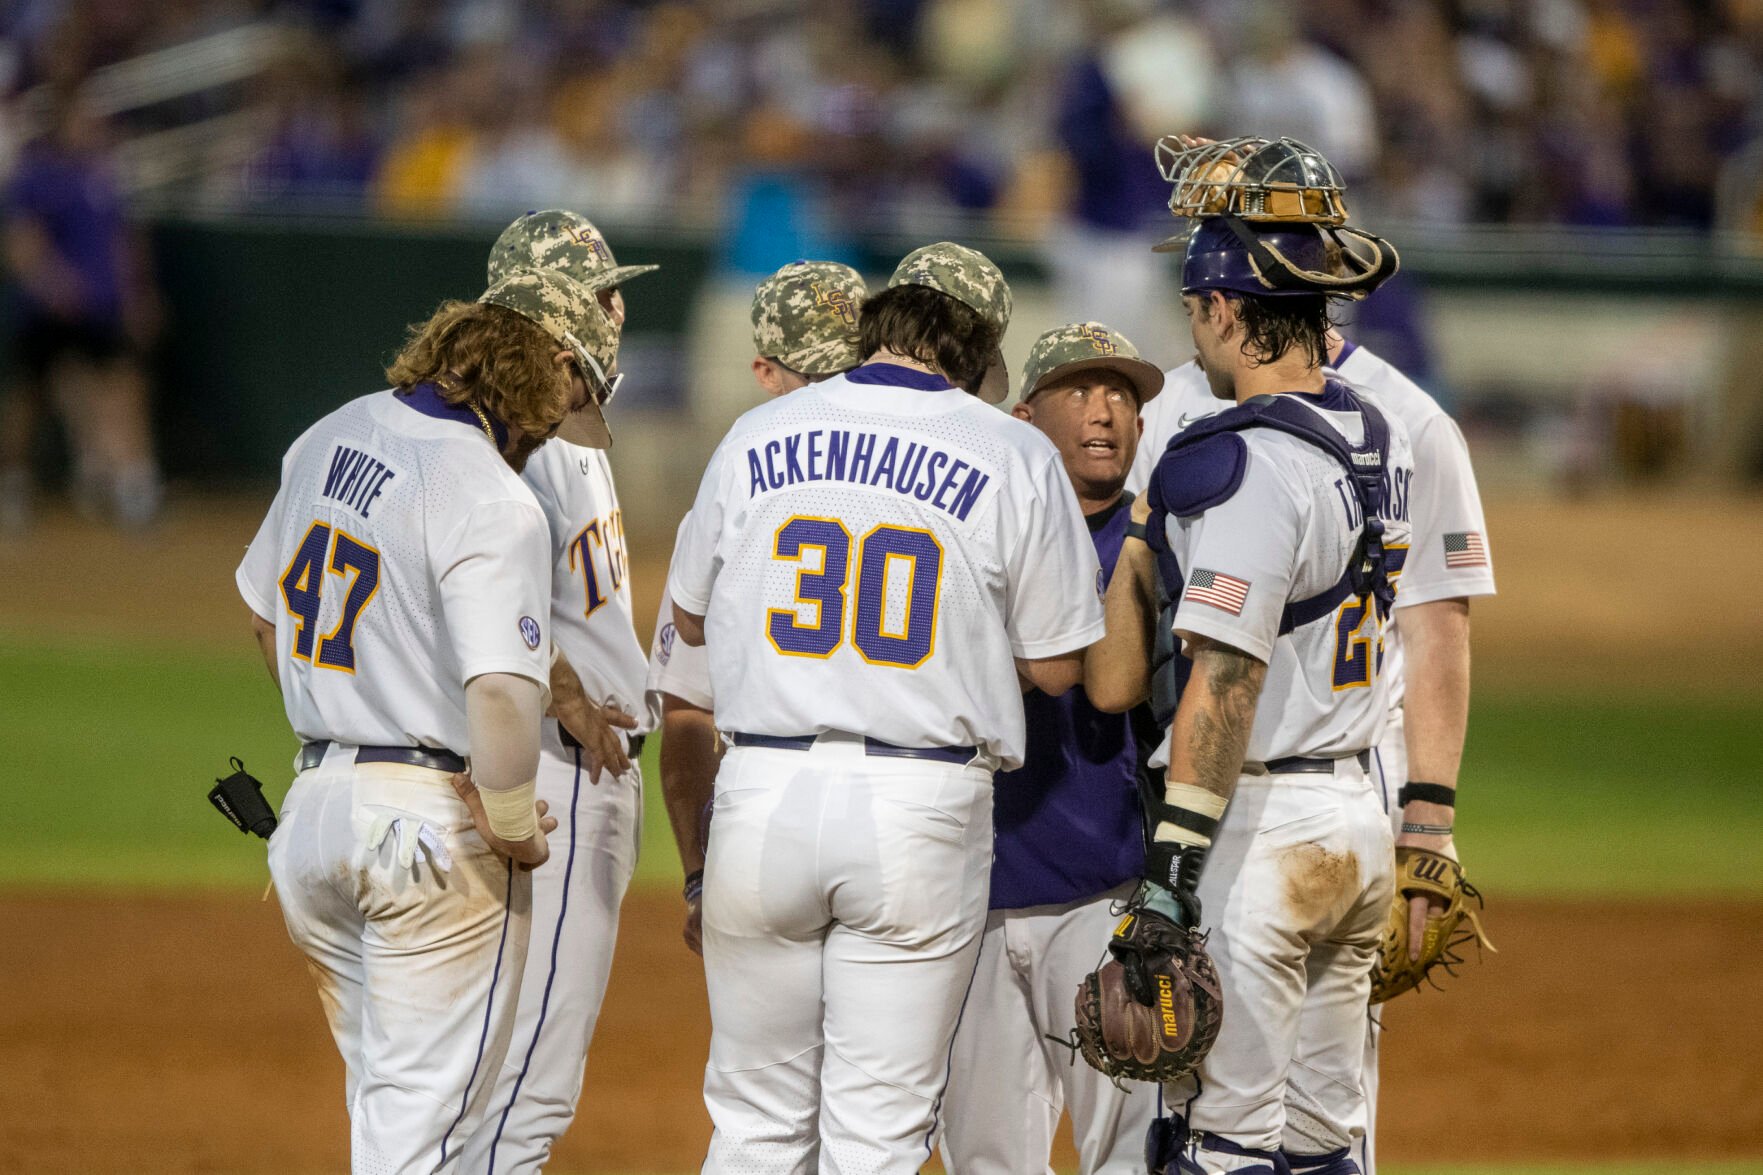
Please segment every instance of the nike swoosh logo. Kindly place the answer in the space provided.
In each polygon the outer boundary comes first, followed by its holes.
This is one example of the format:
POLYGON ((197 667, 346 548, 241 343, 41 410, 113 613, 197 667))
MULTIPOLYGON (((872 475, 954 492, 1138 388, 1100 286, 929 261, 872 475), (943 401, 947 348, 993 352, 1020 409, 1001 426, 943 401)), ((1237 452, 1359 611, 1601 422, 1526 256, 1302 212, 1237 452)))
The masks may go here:
POLYGON ((1206 414, 1195 414, 1193 415, 1183 414, 1178 417, 1177 426, 1179 431, 1204 418, 1206 414))

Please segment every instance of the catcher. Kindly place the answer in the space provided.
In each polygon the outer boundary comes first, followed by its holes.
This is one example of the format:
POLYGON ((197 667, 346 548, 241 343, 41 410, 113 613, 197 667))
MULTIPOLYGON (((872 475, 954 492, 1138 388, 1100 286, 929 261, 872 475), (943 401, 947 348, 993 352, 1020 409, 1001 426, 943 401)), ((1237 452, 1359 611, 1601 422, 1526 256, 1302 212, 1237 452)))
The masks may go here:
POLYGON ((1186 976, 1202 1044, 1208 1024, 1204 958, 1194 932, 1206 930, 1222 996, 1221 1023, 1195 1074, 1165 1087, 1174 1115, 1154 1125, 1146 1149, 1153 1172, 1355 1172, 1346 1148, 1366 1125, 1360 1077, 1372 965, 1395 894, 1391 830, 1369 766, 1389 695, 1378 654, 1410 525, 1401 493, 1414 470, 1405 429, 1325 372, 1331 299, 1362 297, 1396 271, 1396 252, 1379 238, 1347 226, 1338 175, 1302 144, 1255 142, 1167 145, 1161 151, 1176 213, 1196 219, 1192 232, 1164 244, 1183 249, 1183 305, 1212 396, 1236 405, 1189 428, 1170 443, 1150 479, 1144 543, 1129 540, 1108 594, 1110 653, 1087 660, 1085 688, 1103 707, 1143 697, 1148 662, 1153 713, 1169 729, 1152 765, 1167 768, 1163 794, 1150 806, 1148 878, 1109 947, 1113 958, 1078 995, 1086 1052, 1125 1076, 1123 1031, 1139 1027, 1147 977, 1178 1006, 1186 976), (1157 623, 1145 627, 1143 602, 1167 584, 1157 623), (1302 1105, 1291 1098, 1293 1073, 1317 1078, 1302 1105), (1107 995, 1120 985, 1134 1008, 1107 995))
MULTIPOLYGON (((1471 597, 1492 595, 1495 588, 1485 521, 1468 449, 1455 423, 1430 395, 1370 349, 1330 332, 1328 362, 1357 392, 1407 427, 1415 460, 1415 478, 1403 486, 1413 534, 1405 560, 1381 669, 1391 686, 1388 724, 1373 752, 1374 769, 1397 836, 1399 868, 1423 869, 1426 853, 1404 853, 1411 848, 1455 857, 1451 833, 1460 759, 1466 732, 1470 670, 1468 632, 1471 597)), ((1398 904, 1386 933, 1373 990, 1374 1003, 1386 998, 1401 973, 1414 983, 1430 967, 1445 964, 1451 938, 1476 935, 1476 922, 1463 927, 1451 907, 1461 891, 1452 882, 1459 872, 1432 870, 1439 883, 1417 875, 1411 884, 1398 879, 1398 904), (1432 946, 1422 954, 1429 909, 1433 912, 1432 946)), ((1200 365, 1191 361, 1167 373, 1167 392, 1144 411, 1144 440, 1127 485, 1142 494, 1156 461, 1175 432, 1225 407, 1212 397, 1200 365)), ((1377 1016, 1372 1015, 1362 1078, 1370 1116, 1365 1136, 1353 1145, 1351 1156, 1367 1175, 1373 1175, 1377 1093, 1377 1016)), ((1339 201, 1339 192, 1286 190, 1271 202, 1339 201)), ((1166 142, 1168 156, 1210 141, 1181 137, 1166 142)), ((1307 1097, 1305 1073, 1292 1076, 1288 1101, 1307 1097)))

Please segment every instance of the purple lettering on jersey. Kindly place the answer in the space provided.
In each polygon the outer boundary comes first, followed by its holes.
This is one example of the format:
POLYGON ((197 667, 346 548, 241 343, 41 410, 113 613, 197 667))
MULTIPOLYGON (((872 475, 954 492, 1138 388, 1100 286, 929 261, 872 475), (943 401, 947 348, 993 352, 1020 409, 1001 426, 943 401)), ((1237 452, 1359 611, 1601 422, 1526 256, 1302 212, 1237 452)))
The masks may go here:
POLYGON ((796 484, 806 480, 800 461, 800 450, 802 446, 802 438, 800 434, 792 434, 784 439, 783 446, 787 484, 796 484))
POLYGON ((862 484, 869 484, 871 464, 877 441, 875 434, 867 433, 859 433, 855 445, 855 451, 851 464, 850 481, 862 484))
POLYGON ((830 480, 845 480, 847 460, 850 446, 851 433, 845 430, 831 432, 829 436, 825 477, 830 480))
POLYGON ((955 487, 956 480, 964 469, 969 468, 968 463, 960 459, 955 459, 932 500, 932 504, 939 509, 949 510, 949 506, 944 500, 945 496, 955 487))
MULTIPOLYGON (((994 789, 995 845, 990 904, 993 909, 1013 909, 1088 899, 1140 876, 1143 869, 1143 821, 1138 779, 1160 735, 1145 706, 1123 716, 1095 710, 1079 686, 1057 699, 1033 690, 1023 698, 1028 734, 1024 767, 997 776, 994 789)), ((1131 515, 1126 500, 1088 520, 1105 579, 1112 576, 1131 515)))
POLYGON ((879 485, 885 481, 890 489, 894 488, 894 474, 897 463, 899 440, 890 436, 882 447, 881 453, 877 460, 873 480, 868 484, 879 485))
POLYGON ((915 498, 921 501, 928 501, 936 488, 940 467, 947 464, 950 460, 949 455, 939 450, 932 453, 926 465, 925 475, 913 492, 915 498))
POLYGON ((822 475, 819 471, 822 454, 820 439, 823 435, 823 430, 816 429, 809 432, 806 439, 807 454, 806 467, 806 480, 815 481, 822 480, 822 475))
POLYGON ((948 508, 950 512, 965 522, 973 506, 990 480, 990 476, 976 469, 970 469, 965 481, 948 508))
POLYGON ((756 451, 750 448, 747 452, 749 468, 749 497, 753 497, 767 488, 767 482, 765 470, 756 451))
POLYGON ((897 473, 894 487, 898 493, 904 494, 912 492, 920 468, 928 452, 928 448, 922 444, 912 443, 908 446, 897 473))
POLYGON ((781 453, 782 447, 779 441, 774 440, 767 443, 765 447, 765 463, 768 474, 768 488, 775 490, 781 488, 784 483, 782 478, 778 472, 775 462, 777 457, 781 453))

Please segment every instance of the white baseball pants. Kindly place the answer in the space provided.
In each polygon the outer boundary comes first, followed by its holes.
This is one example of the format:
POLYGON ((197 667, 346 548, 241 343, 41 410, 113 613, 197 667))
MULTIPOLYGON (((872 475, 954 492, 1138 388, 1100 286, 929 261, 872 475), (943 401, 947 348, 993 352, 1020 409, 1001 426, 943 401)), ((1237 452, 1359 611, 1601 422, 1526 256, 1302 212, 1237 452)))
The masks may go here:
POLYGON ((496 1082, 488 1113, 466 1144, 464 1170, 476 1175, 531 1174, 541 1170, 573 1119, 583 1086, 587 1055, 610 976, 621 904, 635 869, 642 828, 642 780, 636 764, 622 777, 603 772, 591 780, 576 748, 566 748, 557 737, 555 720, 546 720, 536 791, 560 824, 549 836, 550 859, 533 873, 532 934, 511 1045, 496 1082))
POLYGON ((1134 881, 1097 897, 1067 904, 989 911, 972 988, 957 1029, 948 1091, 944 1101, 942 1151, 946 1169, 956 1175, 1017 1175, 1050 1170, 1049 1157, 1061 1110, 1069 1105, 1082 1174, 1143 1175, 1145 1133, 1159 1111, 1159 1088, 1153 1084, 1131 1081, 1123 1091, 1064 1046, 1047 1037, 1069 1038, 1075 1025, 1075 995, 1081 981, 1101 963, 1118 916, 1111 911, 1138 888, 1134 881))
POLYGON ((914 1175, 929 1157, 958 1014, 972 977, 986 911, 992 843, 990 769, 866 755, 860 740, 826 734, 808 751, 735 747, 724 757, 717 780, 703 900, 703 944, 713 1030, 704 1094, 715 1129, 704 1172, 914 1175))
MULTIPOLYGON (((1166 1101, 1197 1131, 1209 1131, 1246 1149, 1318 1154, 1347 1146, 1365 1131, 1366 1113, 1362 1083, 1370 971, 1393 890, 1393 847, 1388 816, 1373 782, 1353 757, 1338 761, 1333 774, 1246 775, 1241 778, 1210 851, 1198 891, 1224 993, 1224 1018, 1219 1037, 1197 1076, 1165 1090, 1166 1101)), ((1219 1171, 1233 1168, 1221 1157, 1219 1171)))
POLYGON ((531 875, 512 867, 486 847, 444 772, 396 764, 353 764, 354 747, 332 745, 321 764, 298 775, 283 804, 280 823, 268 846, 269 864, 290 936, 305 954, 347 1073, 346 1099, 351 1121, 351 1162, 356 1175, 396 1175, 459 1171, 462 1147, 487 1109, 495 1074, 509 1045, 530 927, 531 875))

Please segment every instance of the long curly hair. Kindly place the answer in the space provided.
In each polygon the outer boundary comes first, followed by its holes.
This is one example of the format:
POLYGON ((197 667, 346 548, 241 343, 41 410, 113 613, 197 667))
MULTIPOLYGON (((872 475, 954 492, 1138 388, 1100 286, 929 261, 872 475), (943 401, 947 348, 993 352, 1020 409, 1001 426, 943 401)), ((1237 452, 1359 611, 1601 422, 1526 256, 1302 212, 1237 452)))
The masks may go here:
POLYGON ((999 345, 1001 333, 965 303, 926 286, 905 283, 873 295, 862 304, 859 320, 860 354, 866 359, 884 346, 938 369, 953 383, 971 391, 979 386, 999 345))
POLYGON ((385 371, 391 385, 403 390, 422 383, 434 383, 449 404, 473 402, 505 423, 530 436, 549 437, 568 414, 572 402, 571 367, 553 364, 553 355, 564 346, 535 323, 505 306, 448 300, 426 322, 412 325, 406 343, 385 371))

